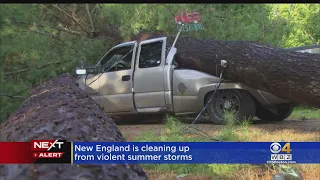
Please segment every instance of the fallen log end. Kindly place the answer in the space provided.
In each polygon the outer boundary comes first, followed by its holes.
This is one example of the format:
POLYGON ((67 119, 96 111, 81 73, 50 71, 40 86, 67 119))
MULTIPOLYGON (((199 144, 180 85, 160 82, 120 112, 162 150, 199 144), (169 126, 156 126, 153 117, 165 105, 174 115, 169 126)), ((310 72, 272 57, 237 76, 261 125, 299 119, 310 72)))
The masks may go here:
MULTIPOLYGON (((61 140, 87 142, 93 141, 110 142, 121 142, 125 140, 120 131, 111 118, 105 113, 100 108, 85 92, 78 88, 73 78, 68 74, 64 74, 36 87, 31 94, 17 111, 10 116, 8 120, 1 123, 1 132, 0 141, 7 141, 11 142, 24 141, 30 141, 34 139, 57 139, 61 140)), ((143 180, 147 179, 147 175, 139 165, 123 165, 117 164, 95 165, 54 164, 33 164, 31 165, 0 165, 0 179, 13 179, 17 180, 28 179, 44 179, 48 180, 65 179, 109 179, 120 180, 124 179, 133 180, 143 180)))

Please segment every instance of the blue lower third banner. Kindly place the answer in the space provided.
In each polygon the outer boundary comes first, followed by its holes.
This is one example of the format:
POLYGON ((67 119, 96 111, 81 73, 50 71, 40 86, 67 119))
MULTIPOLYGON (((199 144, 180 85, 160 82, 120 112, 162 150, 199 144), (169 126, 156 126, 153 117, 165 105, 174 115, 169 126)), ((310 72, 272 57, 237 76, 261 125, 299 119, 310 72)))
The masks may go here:
POLYGON ((277 163, 290 164, 294 163, 307 164, 307 163, 316 164, 320 164, 320 142, 73 142, 73 163, 76 164, 205 164, 209 163, 216 164, 256 164, 277 163))

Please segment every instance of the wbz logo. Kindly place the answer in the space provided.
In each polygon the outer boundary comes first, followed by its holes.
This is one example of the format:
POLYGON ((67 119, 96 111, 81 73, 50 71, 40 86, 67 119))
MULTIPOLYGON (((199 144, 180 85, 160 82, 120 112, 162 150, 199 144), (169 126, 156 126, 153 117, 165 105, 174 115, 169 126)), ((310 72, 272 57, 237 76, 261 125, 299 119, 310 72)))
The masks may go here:
POLYGON ((292 159, 292 154, 290 154, 292 150, 291 151, 290 143, 286 143, 283 147, 278 143, 272 143, 270 146, 270 151, 274 154, 271 154, 271 160, 275 161, 280 160, 287 161, 291 161, 292 159), (282 154, 279 154, 280 153, 282 154))

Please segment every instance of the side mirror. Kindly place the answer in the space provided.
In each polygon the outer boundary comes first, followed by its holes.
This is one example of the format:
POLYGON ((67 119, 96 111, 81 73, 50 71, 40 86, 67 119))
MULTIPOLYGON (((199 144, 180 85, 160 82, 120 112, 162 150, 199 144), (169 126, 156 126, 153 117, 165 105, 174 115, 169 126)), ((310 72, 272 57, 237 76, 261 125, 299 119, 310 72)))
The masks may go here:
POLYGON ((76 72, 77 75, 85 75, 87 73, 86 70, 87 69, 77 69, 76 72))
POLYGON ((226 66, 227 68, 227 64, 228 64, 226 60, 221 60, 221 66, 225 68, 226 66))

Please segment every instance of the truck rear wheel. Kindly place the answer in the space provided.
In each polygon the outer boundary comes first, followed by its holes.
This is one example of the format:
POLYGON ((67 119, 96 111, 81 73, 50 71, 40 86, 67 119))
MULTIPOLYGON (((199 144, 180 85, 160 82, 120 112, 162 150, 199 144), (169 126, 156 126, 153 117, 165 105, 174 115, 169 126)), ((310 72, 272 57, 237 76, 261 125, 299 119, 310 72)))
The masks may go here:
POLYGON ((256 113, 256 115, 260 120, 269 121, 282 121, 286 119, 290 116, 293 111, 294 107, 294 105, 290 103, 286 103, 284 104, 276 105, 276 108, 277 114, 274 113, 269 110, 261 105, 258 105, 256 113))
MULTIPOLYGON (((225 115, 226 111, 233 110, 237 123, 246 119, 250 119, 254 117, 255 116, 256 108, 254 100, 248 92, 241 90, 221 90, 216 92, 208 106, 207 111, 209 115, 210 120, 215 124, 219 124, 219 125, 228 123, 225 117, 225 115)), ((211 97, 213 92, 210 92, 206 97, 206 104, 210 99, 211 97)))

